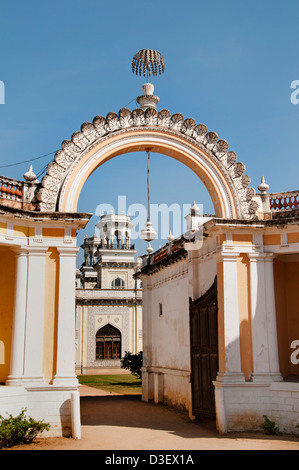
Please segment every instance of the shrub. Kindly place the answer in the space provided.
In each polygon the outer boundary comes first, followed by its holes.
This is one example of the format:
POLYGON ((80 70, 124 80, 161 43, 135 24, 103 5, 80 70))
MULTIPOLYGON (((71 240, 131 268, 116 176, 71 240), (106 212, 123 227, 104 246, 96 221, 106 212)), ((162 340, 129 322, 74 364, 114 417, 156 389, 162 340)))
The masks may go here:
POLYGON ((50 425, 41 421, 36 421, 30 417, 26 419, 25 415, 26 409, 23 409, 18 416, 14 417, 10 414, 8 418, 3 418, 0 414, 0 449, 3 447, 11 447, 15 445, 22 444, 26 444, 32 442, 36 438, 38 434, 50 429, 50 425))
POLYGON ((276 425, 275 422, 271 421, 266 415, 263 415, 264 419, 264 423, 261 424, 260 427, 261 428, 267 433, 272 435, 276 435, 279 434, 279 429, 276 425))
POLYGON ((131 374, 140 378, 141 379, 142 358, 143 356, 141 350, 138 354, 134 354, 130 352, 126 351, 124 356, 121 360, 121 368, 127 369, 130 370, 131 374))

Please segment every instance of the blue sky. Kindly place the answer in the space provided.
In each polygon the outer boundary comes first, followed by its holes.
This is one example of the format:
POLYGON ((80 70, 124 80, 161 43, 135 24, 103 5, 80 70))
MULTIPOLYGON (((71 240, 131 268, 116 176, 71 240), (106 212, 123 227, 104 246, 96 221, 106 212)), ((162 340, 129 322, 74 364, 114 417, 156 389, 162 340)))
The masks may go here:
MULTIPOLYGON (((5 85, 5 104, 0 106, 0 166, 16 163, 58 150, 63 140, 68 139, 85 122, 100 114, 105 116, 111 111, 117 112, 124 106, 134 109, 135 99, 140 93, 143 79, 131 73, 131 62, 134 54, 142 48, 156 49, 164 55, 166 66, 165 73, 153 80, 155 92, 160 98, 158 109, 167 108, 172 113, 179 112, 202 123, 228 141, 231 149, 246 166, 246 172, 251 178, 251 186, 256 189, 263 174, 272 192, 298 189, 299 123, 299 106, 291 103, 291 82, 299 79, 299 31, 298 26, 299 4, 297 0, 254 0, 248 1, 226 0, 147 1, 55 0, 44 2, 37 0, 2 0, 0 23, 0 79, 5 85)), ((78 211, 94 213, 100 203, 109 203, 117 207, 117 195, 126 195, 128 205, 138 202, 146 205, 146 156, 140 152, 115 158, 98 169, 85 184, 80 197, 78 211)), ((207 192, 196 176, 181 164, 167 157, 153 154, 151 158, 151 203, 186 204, 195 200, 203 205, 205 213, 213 211, 207 192)), ((0 169, 0 174, 20 179, 28 168, 27 164, 0 169)), ((39 173, 53 157, 49 156, 33 163, 34 172, 39 173)), ((93 217, 85 232, 80 234, 79 243, 85 233, 92 235, 97 218, 93 217)), ((141 254, 147 246, 140 240, 138 247, 141 254)), ((157 239, 154 248, 165 242, 157 239)))

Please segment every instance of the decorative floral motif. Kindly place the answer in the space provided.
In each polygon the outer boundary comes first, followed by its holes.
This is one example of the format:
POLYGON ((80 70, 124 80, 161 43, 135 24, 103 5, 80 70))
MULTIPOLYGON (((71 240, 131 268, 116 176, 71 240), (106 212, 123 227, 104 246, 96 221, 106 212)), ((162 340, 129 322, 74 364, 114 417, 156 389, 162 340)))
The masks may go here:
POLYGON ((183 121, 183 115, 179 113, 175 113, 171 118, 170 123, 170 128, 176 130, 180 131, 182 127, 183 121))
POLYGON ((131 111, 127 108, 122 108, 119 112, 119 119, 121 128, 126 128, 131 126, 132 124, 132 120, 131 111))
POLYGON ((191 136, 193 135, 193 131, 195 127, 196 123, 193 118, 187 118, 183 123, 181 130, 183 133, 189 136, 191 136))
POLYGON ((157 113, 156 109, 152 108, 148 108, 145 112, 145 119, 146 125, 157 125, 157 113))
POLYGON ((158 126, 164 127, 168 127, 169 126, 170 118, 171 120, 171 115, 169 111, 165 109, 162 109, 158 114, 158 119, 157 117, 158 123, 157 121, 158 126))
POLYGON ((108 132, 114 132, 114 131, 119 129, 120 127, 118 116, 115 112, 109 112, 106 118, 107 126, 106 128, 108 132))
POLYGON ((98 138, 99 137, 103 136, 106 132, 106 121, 104 117, 102 116, 96 116, 93 120, 93 124, 96 130, 97 134, 98 138))
POLYGON ((141 126, 145 124, 145 122, 144 111, 140 108, 135 108, 132 113, 132 117, 133 125, 137 126, 141 126))

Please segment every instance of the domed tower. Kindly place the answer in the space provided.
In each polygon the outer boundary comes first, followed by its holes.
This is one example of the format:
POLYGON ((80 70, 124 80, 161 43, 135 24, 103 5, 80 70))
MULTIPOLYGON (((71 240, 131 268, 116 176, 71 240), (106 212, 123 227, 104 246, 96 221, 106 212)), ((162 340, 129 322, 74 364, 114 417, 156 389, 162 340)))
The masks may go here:
POLYGON ((96 225, 96 226, 99 231, 100 235, 99 237, 101 241, 99 246, 102 248, 130 249, 131 230, 134 226, 130 220, 130 216, 111 213, 110 215, 102 214, 100 220, 96 225))
POLYGON ((99 231, 99 238, 100 242, 95 253, 97 261, 94 266, 97 271, 97 288, 109 289, 114 288, 135 289, 135 281, 133 278, 137 264, 135 257, 137 251, 131 243, 131 230, 134 226, 130 220, 130 216, 122 214, 112 214, 103 214, 96 226, 99 231))

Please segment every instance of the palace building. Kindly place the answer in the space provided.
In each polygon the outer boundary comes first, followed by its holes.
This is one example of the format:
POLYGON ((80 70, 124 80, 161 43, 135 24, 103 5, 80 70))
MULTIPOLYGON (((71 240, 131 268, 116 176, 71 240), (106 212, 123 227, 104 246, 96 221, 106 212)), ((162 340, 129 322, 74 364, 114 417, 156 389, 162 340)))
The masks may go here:
POLYGON ((84 262, 77 272, 76 303, 76 373, 96 373, 103 368, 119 368, 121 359, 127 350, 135 354, 142 350, 142 296, 141 281, 133 278, 139 264, 135 259, 137 251, 130 242, 132 225, 130 221, 130 216, 124 215, 111 214, 102 215, 99 222, 96 226, 99 236, 85 237, 81 247, 84 251, 84 262))

